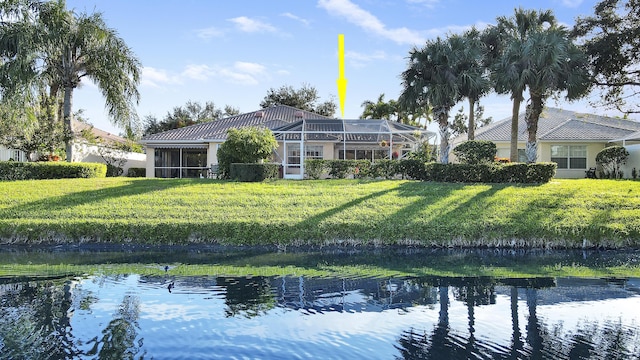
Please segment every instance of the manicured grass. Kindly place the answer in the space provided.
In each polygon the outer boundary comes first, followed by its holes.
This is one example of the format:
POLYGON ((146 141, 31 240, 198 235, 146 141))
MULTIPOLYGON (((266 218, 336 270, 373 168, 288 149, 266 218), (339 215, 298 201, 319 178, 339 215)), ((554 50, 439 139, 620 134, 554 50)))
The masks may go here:
POLYGON ((640 247, 640 182, 603 180, 556 180, 544 185, 474 184, 431 183, 411 181, 311 180, 303 181, 277 181, 261 183, 240 183, 201 179, 192 180, 107 178, 0 182, 0 237, 4 243, 26 243, 129 242, 156 244, 214 243, 232 245, 277 245, 282 248, 292 245, 381 245, 539 247, 640 247))

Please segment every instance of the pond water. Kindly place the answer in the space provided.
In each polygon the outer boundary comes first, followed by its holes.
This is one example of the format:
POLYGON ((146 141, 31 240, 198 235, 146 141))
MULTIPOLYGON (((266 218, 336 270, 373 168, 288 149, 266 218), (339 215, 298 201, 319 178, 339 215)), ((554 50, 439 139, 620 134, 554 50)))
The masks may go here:
MULTIPOLYGON (((121 359, 125 358, 166 359, 578 359, 639 359, 640 352, 640 278, 594 279, 540 277, 520 279, 477 277, 441 277, 437 276, 372 278, 359 276, 235 276, 213 275, 189 276, 176 274, 177 267, 160 265, 150 274, 137 273, 34 277, 5 277, 0 279, 0 359, 121 359)), ((63 253, 65 259, 96 258, 95 254, 63 253)), ((0 262, 26 256, 16 252, 0 255, 0 262)), ((38 252, 33 258, 54 259, 56 254, 38 252)), ((140 255, 128 253, 123 257, 140 259, 140 255)))

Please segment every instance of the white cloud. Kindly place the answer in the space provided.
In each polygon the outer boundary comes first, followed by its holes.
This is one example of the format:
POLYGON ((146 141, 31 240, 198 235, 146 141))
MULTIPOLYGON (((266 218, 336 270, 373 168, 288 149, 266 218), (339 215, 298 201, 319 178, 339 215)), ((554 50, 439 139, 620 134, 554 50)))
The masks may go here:
POLYGON ((324 9, 332 15, 341 17, 371 33, 391 40, 399 44, 419 44, 424 42, 424 37, 417 31, 411 30, 405 27, 390 29, 375 16, 348 0, 319 0, 318 6, 324 9))
POLYGON ((168 74, 166 70, 162 69, 158 69, 151 67, 144 67, 142 70, 141 85, 144 85, 154 87, 160 87, 164 84, 174 84, 180 82, 179 77, 173 76, 168 74))
POLYGON ((207 65, 203 64, 191 64, 186 66, 185 70, 180 74, 183 76, 195 80, 202 81, 206 81, 207 79, 215 74, 215 72, 212 68, 207 65))
POLYGON ((290 72, 286 70, 281 69, 281 70, 276 71, 276 74, 280 76, 286 76, 290 75, 290 72))
POLYGON ((492 24, 479 21, 472 25, 450 25, 445 27, 439 28, 429 29, 426 33, 429 38, 434 38, 438 36, 444 36, 450 33, 462 33, 465 31, 469 30, 473 27, 479 30, 483 30, 492 24))
POLYGON ((383 51, 376 51, 372 53, 361 53, 353 51, 347 51, 345 54, 345 58, 349 60, 350 64, 355 67, 360 68, 365 66, 369 63, 375 60, 384 60, 388 58, 386 53, 383 51))
POLYGON ((234 63, 234 68, 239 71, 249 74, 254 75, 260 75, 265 73, 266 67, 260 64, 247 62, 241 62, 239 61, 234 63))
POLYGON ((249 33, 262 32, 277 32, 277 29, 273 26, 265 22, 258 20, 249 18, 244 16, 233 18, 227 20, 234 23, 239 30, 245 32, 249 33))
POLYGON ((439 0, 407 0, 408 3, 414 4, 418 4, 426 7, 430 9, 432 9, 441 1, 439 0))
POLYGON ((205 39, 203 40, 208 40, 215 37, 220 37, 224 36, 225 31, 216 28, 214 27, 210 27, 208 28, 200 29, 196 30, 196 35, 200 38, 205 39))
POLYGON ((308 26, 310 25, 310 21, 288 12, 281 14, 281 16, 287 17, 291 19, 295 20, 301 23, 306 26, 308 26))
POLYGON ((570 8, 575 8, 579 6, 583 3, 583 0, 561 0, 562 5, 563 5, 570 8))

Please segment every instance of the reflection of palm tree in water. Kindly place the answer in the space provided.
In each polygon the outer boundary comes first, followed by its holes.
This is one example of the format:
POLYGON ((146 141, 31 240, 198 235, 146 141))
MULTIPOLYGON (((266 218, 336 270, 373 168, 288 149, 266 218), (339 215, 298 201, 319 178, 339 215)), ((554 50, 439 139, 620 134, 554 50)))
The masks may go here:
MULTIPOLYGON (((97 355, 101 359, 133 359, 139 353, 142 342, 142 339, 136 341, 138 334, 138 320, 140 312, 140 306, 138 297, 131 295, 126 295, 123 299, 122 303, 112 320, 102 332, 103 336, 100 343, 94 338, 95 343, 93 349, 89 351, 86 355, 97 355), (102 342, 102 347, 98 350, 102 342)), ((138 357, 143 359, 146 351, 138 357)))

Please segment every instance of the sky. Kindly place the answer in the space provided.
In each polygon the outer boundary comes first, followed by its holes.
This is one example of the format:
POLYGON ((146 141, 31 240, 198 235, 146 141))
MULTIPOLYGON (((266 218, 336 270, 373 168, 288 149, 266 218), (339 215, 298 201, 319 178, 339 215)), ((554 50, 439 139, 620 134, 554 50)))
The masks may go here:
MULTIPOLYGON (((334 98, 337 104, 338 51, 338 34, 344 34, 345 62, 345 76, 348 81, 343 118, 359 118, 363 110, 361 104, 367 100, 375 101, 382 92, 387 100, 397 98, 401 91, 400 73, 407 67, 406 57, 413 46, 421 47, 427 40, 461 32, 473 26, 483 28, 494 23, 497 16, 512 16, 515 8, 552 10, 559 21, 567 26, 572 26, 578 16, 592 15, 596 0, 479 1, 463 0, 253 0, 221 1, 195 0, 67 0, 67 7, 79 13, 102 12, 108 26, 115 29, 137 56, 143 67, 139 90, 141 97, 137 110, 139 116, 155 115, 159 120, 175 107, 184 105, 187 101, 214 102, 217 107, 234 106, 244 113, 259 110, 259 104, 269 89, 289 85, 299 89, 304 83, 316 87, 322 101, 334 98)), ((74 110, 83 109, 86 117, 96 127, 117 134, 123 132, 110 123, 101 96, 95 84, 83 79, 82 87, 74 91, 74 110)), ((510 117, 511 99, 504 95, 491 95, 480 100, 486 115, 496 121, 510 117)), ((574 103, 549 99, 547 105, 576 111, 615 116, 620 114, 592 107, 587 100, 574 103)), ((452 115, 464 104, 459 104, 452 111, 452 115)), ((335 116, 342 116, 339 108, 335 116)))

